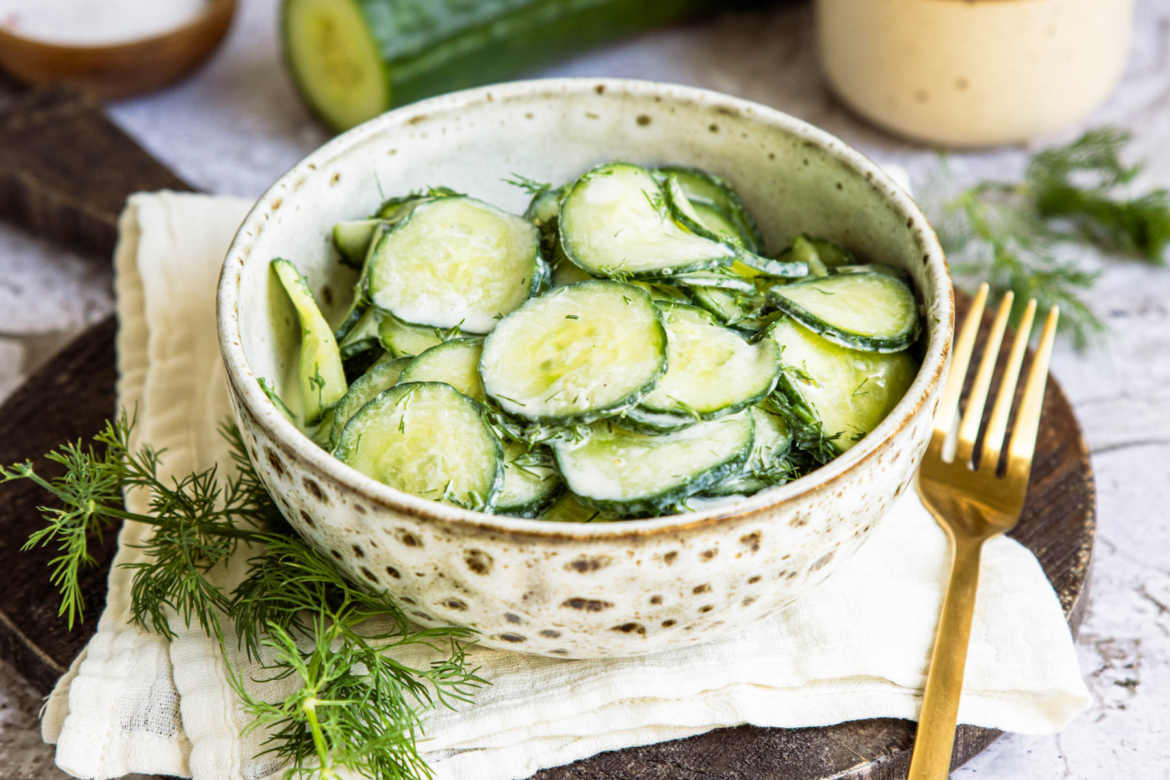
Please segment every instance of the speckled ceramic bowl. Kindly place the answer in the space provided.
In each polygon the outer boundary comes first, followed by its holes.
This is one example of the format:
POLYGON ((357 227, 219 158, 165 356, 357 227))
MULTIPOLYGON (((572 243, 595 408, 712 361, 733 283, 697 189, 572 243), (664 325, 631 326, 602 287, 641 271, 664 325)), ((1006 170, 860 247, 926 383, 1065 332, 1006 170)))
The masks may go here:
POLYGON ((944 257, 928 224, 911 199, 874 164, 838 140, 794 118, 764 106, 697 89, 637 81, 565 79, 506 84, 448 95, 395 110, 340 136, 305 159, 268 190, 243 223, 226 259, 218 294, 219 335, 234 411, 258 471, 297 530, 358 580, 392 593, 420 625, 458 624, 477 629, 485 646, 555 657, 629 656, 683 646, 725 634, 790 604, 836 570, 861 544, 909 483, 922 455, 948 361, 953 322, 953 297, 944 257), (528 196, 501 180, 515 173, 543 181, 566 181, 596 163, 613 159, 702 166, 731 179, 756 215, 770 248, 783 247, 799 230, 835 239, 864 256, 907 269, 925 303, 926 350, 920 374, 900 404, 878 428, 838 460, 793 484, 766 490, 732 507, 654 519, 595 525, 549 523, 475 513, 404 494, 353 471, 310 442, 272 406, 257 383, 257 376, 282 384, 295 360, 296 326, 268 269, 273 256, 290 257, 307 276, 319 301, 342 306, 354 277, 337 263, 328 236, 334 222, 372 212, 380 201, 379 185, 388 195, 443 184, 519 213, 528 196))

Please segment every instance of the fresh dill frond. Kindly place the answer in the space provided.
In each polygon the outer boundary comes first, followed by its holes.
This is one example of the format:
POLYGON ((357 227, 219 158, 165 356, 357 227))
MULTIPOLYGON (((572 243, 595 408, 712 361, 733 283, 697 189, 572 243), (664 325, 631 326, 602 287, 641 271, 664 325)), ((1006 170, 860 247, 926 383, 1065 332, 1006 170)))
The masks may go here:
POLYGON ((549 183, 539 182, 519 174, 513 173, 510 178, 503 178, 503 182, 522 189, 535 198, 551 190, 553 186, 549 183))
POLYGON ((340 770, 372 780, 402 780, 432 776, 416 748, 423 713, 432 706, 465 703, 484 682, 469 665, 462 642, 474 638, 463 628, 414 629, 392 598, 350 582, 333 562, 291 531, 253 467, 240 433, 233 427, 223 427, 238 475, 223 479, 214 468, 169 481, 159 477, 160 452, 144 446, 133 452, 130 444, 134 421, 124 413, 95 436, 94 445, 66 444, 46 457, 65 468, 63 475, 47 481, 27 463, 0 469, 0 483, 28 478, 55 497, 62 508, 42 508, 45 523, 24 546, 57 546, 49 575, 63 597, 60 610, 71 626, 83 618, 84 602, 79 583, 80 570, 97 564, 87 545, 121 521, 142 522, 155 529, 143 546, 146 560, 132 565, 131 613, 137 624, 171 639, 173 613, 189 625, 196 623, 223 647, 228 616, 237 643, 263 665, 265 679, 295 679, 301 684, 281 702, 264 702, 249 693, 238 671, 228 667, 229 680, 253 721, 248 728, 269 730, 263 751, 286 761, 285 778, 335 778, 340 770), (255 551, 242 582, 229 592, 206 575, 236 553, 242 541, 255 551), (425 669, 409 666, 394 657, 393 651, 410 645, 430 647, 435 658, 425 669), (148 490, 150 514, 137 514, 123 508, 123 490, 148 490))
POLYGON ((1128 132, 1114 128, 1101 128, 1089 131, 1070 144, 1041 151, 1032 158, 1020 183, 984 181, 946 200, 934 220, 958 282, 969 290, 986 280, 996 300, 1009 290, 1016 294, 1012 323, 1017 323, 1029 299, 1035 298, 1042 311, 1054 305, 1061 307, 1061 327, 1081 348, 1104 334, 1107 328, 1083 298, 1096 282, 1098 274, 1085 270, 1076 262, 1061 257, 1060 249, 1074 244, 1091 245, 1109 255, 1134 257, 1162 265, 1170 239, 1170 193, 1162 187, 1132 196, 1128 192, 1143 166, 1124 164, 1122 154, 1131 137, 1128 132))

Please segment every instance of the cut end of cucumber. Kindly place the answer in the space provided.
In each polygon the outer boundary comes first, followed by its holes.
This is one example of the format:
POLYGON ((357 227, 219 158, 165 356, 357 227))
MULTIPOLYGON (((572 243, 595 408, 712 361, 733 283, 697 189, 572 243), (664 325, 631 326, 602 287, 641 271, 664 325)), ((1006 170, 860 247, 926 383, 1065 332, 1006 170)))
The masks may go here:
POLYGON ((389 109, 391 104, 390 82, 376 42, 371 35, 357 0, 285 0, 283 11, 283 36, 286 58, 302 95, 312 110, 334 129, 343 131, 374 117, 389 109))

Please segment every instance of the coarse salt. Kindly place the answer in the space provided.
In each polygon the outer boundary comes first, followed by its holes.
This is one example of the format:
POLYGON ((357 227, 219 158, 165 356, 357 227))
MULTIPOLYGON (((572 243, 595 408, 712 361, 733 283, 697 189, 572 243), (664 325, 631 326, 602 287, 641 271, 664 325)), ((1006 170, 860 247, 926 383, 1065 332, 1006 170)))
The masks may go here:
POLYGON ((210 0, 0 0, 0 28, 11 34, 55 44, 85 46, 94 46, 125 43, 170 32, 197 18, 206 11, 210 0))

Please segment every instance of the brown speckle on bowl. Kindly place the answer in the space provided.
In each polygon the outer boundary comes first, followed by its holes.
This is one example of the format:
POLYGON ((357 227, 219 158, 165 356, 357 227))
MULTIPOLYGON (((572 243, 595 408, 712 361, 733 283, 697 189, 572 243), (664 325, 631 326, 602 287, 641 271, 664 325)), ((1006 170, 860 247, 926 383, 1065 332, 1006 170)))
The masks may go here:
POLYGON ((320 485, 313 479, 307 477, 303 479, 303 484, 308 492, 318 501, 322 503, 328 504, 329 500, 320 485))
POLYGON ((561 632, 557 630, 551 629, 542 629, 539 633, 542 637, 551 639, 555 639, 561 637, 561 632))
POLYGON ((599 612, 614 606, 612 602, 596 599, 588 599, 580 597, 574 597, 564 601, 561 605, 564 608, 568 608, 590 612, 599 612))
POLYGON ((593 557, 581 556, 576 559, 565 564, 564 569, 584 573, 595 572, 611 564, 613 560, 606 556, 599 556, 593 557))
POLYGON ((468 568, 473 572, 480 575, 486 575, 490 573, 493 567, 493 561, 492 556, 487 553, 477 549, 470 549, 464 552, 464 561, 468 568))
POLYGON ((395 568, 391 566, 385 566, 386 574, 394 579, 400 579, 401 575, 399 571, 395 568))
POLYGON ((699 595, 705 593, 710 592, 711 588, 710 584, 703 584, 696 586, 692 590, 693 595, 699 595))
POLYGON ((498 638, 506 642, 513 643, 520 643, 528 641, 526 636, 514 633, 504 633, 498 635, 498 638))
POLYGON ((515 624, 520 624, 521 620, 520 616, 509 612, 504 615, 507 622, 515 624))
POLYGON ((619 632, 625 634, 632 634, 645 635, 646 631, 645 627, 639 623, 629 622, 612 627, 611 631, 619 632))

